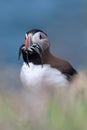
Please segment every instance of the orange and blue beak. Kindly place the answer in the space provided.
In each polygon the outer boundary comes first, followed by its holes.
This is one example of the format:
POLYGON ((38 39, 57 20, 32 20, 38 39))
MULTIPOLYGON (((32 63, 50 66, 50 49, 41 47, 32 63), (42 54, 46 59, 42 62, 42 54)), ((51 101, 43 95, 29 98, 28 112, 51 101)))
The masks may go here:
POLYGON ((44 58, 44 52, 41 45, 39 43, 35 44, 32 43, 31 39, 31 35, 27 35, 29 36, 26 35, 26 41, 25 44, 22 45, 19 50, 19 54, 18 58, 19 60, 22 53, 23 59, 26 58, 27 65, 29 62, 29 56, 33 54, 33 53, 36 54, 34 53, 38 54, 39 57, 37 57, 41 59, 42 66, 44 62, 43 60, 44 58))
POLYGON ((30 47, 30 43, 31 39, 30 40, 30 35, 29 35, 25 37, 27 38, 26 39, 25 46, 26 50, 30 47))

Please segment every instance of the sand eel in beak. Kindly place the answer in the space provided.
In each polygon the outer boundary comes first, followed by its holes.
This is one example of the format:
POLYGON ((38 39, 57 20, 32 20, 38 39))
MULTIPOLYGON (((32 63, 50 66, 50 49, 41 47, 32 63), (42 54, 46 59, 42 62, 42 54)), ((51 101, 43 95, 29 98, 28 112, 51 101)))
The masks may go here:
POLYGON ((45 33, 41 30, 37 29, 33 29, 33 30, 28 31, 25 36, 26 41, 25 44, 22 45, 19 50, 19 59, 21 54, 22 54, 24 62, 23 66, 22 67, 20 75, 22 83, 25 84, 23 85, 28 87, 32 86, 34 87, 37 86, 35 85, 40 86, 44 83, 50 86, 50 85, 63 86, 69 83, 77 73, 76 71, 68 61, 64 60, 54 56, 50 51, 50 43, 47 34, 45 33), (41 67, 42 66, 44 67, 41 67))
POLYGON ((35 59, 35 64, 37 59, 38 62, 36 63, 40 62, 42 65, 43 67, 43 62, 44 52, 42 47, 41 44, 34 42, 32 42, 31 37, 32 39, 32 35, 30 32, 29 36, 26 32, 25 36, 26 40, 26 43, 21 46, 19 50, 19 54, 18 58, 19 60, 22 53, 22 55, 24 60, 27 64, 28 66, 29 64, 29 59, 30 61, 34 59, 32 58, 35 57, 36 61, 35 59), (38 61, 39 58, 40 61, 38 61))

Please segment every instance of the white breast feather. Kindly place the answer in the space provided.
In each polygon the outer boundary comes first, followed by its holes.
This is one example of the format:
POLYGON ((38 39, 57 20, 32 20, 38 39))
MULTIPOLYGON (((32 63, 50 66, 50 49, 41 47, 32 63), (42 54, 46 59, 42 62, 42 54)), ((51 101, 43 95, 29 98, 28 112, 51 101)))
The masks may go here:
POLYGON ((66 78, 66 76, 56 69, 51 67, 50 65, 43 65, 43 68, 42 65, 35 65, 31 63, 29 63, 30 67, 25 63, 23 63, 23 65, 21 69, 20 77, 22 82, 24 86, 28 87, 28 88, 32 87, 36 88, 35 87, 47 86, 45 85, 50 86, 63 86, 68 85, 69 82, 68 81, 66 78))

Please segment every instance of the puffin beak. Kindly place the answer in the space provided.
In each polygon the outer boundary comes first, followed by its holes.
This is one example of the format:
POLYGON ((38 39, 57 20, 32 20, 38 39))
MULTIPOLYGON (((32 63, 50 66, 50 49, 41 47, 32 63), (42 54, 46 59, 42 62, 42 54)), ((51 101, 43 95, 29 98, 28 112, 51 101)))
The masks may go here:
POLYGON ((30 45, 30 36, 29 34, 26 38, 26 40, 25 47, 27 51, 30 45))
MULTIPOLYGON (((33 44, 31 40, 31 34, 27 36, 26 36, 25 49, 33 53, 34 52, 38 54, 41 60, 42 66, 43 64, 43 59, 44 51, 42 46, 40 46, 42 45, 38 43, 34 44, 36 43, 33 44)), ((21 55, 21 50, 20 53, 19 55, 21 55)))

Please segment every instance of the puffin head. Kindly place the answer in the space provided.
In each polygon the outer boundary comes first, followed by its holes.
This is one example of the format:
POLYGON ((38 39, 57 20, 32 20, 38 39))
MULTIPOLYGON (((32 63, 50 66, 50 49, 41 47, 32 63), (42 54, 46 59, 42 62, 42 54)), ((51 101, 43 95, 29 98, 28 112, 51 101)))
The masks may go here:
POLYGON ((34 30, 31 30, 27 32, 26 31, 25 37, 25 41, 26 39, 25 44, 22 45, 19 50, 19 59, 22 51, 23 58, 25 62, 25 59, 27 59, 27 64, 30 60, 32 62, 33 61, 34 63, 34 60, 38 62, 39 61, 40 63, 40 60, 43 65, 43 60, 44 54, 47 49, 49 49, 50 44, 48 38, 47 34, 41 30, 37 29, 32 29, 34 30))
POLYGON ((33 45, 36 46, 34 45, 38 46, 39 45, 42 49, 44 52, 48 47, 49 49, 49 42, 47 34, 41 30, 37 29, 32 29, 34 30, 31 30, 27 32, 26 32, 25 36, 26 42, 25 44, 26 48, 27 49, 33 45))

